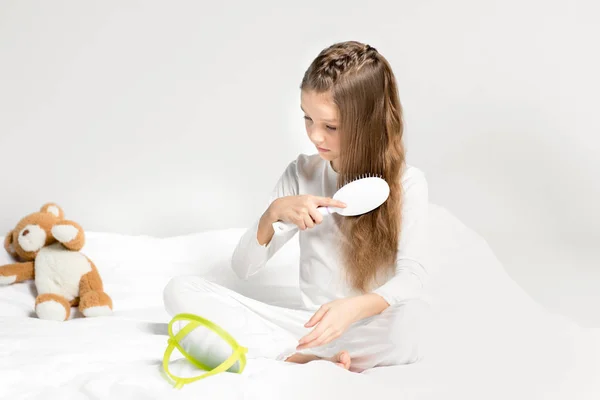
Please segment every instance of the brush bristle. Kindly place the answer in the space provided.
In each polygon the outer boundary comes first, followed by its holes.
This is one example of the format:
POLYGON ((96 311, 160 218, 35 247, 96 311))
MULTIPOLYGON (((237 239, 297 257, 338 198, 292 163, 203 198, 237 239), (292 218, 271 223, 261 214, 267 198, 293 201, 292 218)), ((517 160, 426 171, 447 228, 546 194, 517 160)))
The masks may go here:
POLYGON ((351 179, 347 179, 343 182, 341 186, 344 186, 350 183, 361 179, 370 178, 378 178, 383 179, 382 175, 370 173, 364 173, 366 174, 361 174, 351 179))

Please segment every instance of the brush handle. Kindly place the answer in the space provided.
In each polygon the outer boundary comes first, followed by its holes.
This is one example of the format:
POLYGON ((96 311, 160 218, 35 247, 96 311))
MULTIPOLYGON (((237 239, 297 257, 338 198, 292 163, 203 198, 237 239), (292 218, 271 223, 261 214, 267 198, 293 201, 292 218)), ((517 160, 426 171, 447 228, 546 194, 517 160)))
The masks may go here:
MULTIPOLYGON (((273 223, 272 225, 275 232, 275 236, 279 236, 283 234, 292 230, 298 226, 293 223, 280 221, 273 223)), ((318 207, 317 210, 324 216, 328 215, 334 212, 335 209, 331 209, 328 207, 318 207)))

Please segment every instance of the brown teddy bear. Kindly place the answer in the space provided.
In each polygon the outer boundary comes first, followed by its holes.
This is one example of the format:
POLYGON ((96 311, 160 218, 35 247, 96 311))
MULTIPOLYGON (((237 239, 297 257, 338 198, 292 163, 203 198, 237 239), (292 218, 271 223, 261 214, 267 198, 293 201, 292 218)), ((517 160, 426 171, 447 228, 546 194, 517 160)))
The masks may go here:
POLYGON ((57 204, 47 203, 40 210, 23 218, 11 232, 5 237, 4 246, 7 252, 21 262, 0 267, 0 286, 2 286, 33 279, 38 293, 35 303, 35 312, 40 319, 63 321, 69 319, 71 307, 78 307, 85 317, 103 316, 112 314, 112 300, 103 290, 102 280, 93 262, 79 251, 83 248, 85 241, 83 229, 76 222, 65 220, 63 211, 57 204))

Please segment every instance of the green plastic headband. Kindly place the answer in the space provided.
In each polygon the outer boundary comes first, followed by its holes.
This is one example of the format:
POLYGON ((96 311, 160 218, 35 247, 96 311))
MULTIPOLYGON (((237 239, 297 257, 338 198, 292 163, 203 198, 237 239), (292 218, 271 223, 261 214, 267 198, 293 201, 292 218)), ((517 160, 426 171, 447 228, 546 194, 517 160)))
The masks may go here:
POLYGON ((248 349, 238 344, 227 332, 217 325, 210 321, 193 314, 182 313, 175 316, 170 322, 168 328, 169 335, 168 346, 164 354, 163 361, 163 368, 165 372, 174 382, 175 388, 180 389, 186 384, 226 371, 240 359, 240 367, 238 373, 242 373, 246 364, 246 354, 248 349), (182 347, 179 342, 189 333, 201 325, 203 325, 212 330, 216 333, 232 347, 232 352, 231 356, 218 366, 212 370, 207 366, 190 356, 182 347), (175 347, 190 362, 197 367, 208 372, 198 376, 189 378, 178 377, 170 373, 168 368, 171 355, 175 347), (181 320, 186 320, 191 321, 175 335, 173 333, 173 324, 181 320))

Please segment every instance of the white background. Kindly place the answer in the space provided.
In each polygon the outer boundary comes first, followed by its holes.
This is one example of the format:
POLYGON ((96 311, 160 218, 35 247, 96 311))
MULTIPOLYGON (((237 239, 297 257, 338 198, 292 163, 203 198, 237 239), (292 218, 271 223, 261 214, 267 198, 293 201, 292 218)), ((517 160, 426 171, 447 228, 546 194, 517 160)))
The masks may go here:
POLYGON ((300 152, 314 152, 304 133, 298 87, 304 70, 322 48, 334 42, 353 39, 370 43, 389 59, 396 73, 405 114, 408 161, 427 172, 432 202, 444 206, 486 239, 513 278, 548 308, 568 314, 585 326, 600 326, 600 183, 600 124, 597 116, 600 105, 599 6, 593 1, 504 0, 500 1, 338 1, 139 2, 0 1, 0 157, 4 169, 0 177, 0 230, 9 231, 20 217, 54 200, 87 230, 168 236, 210 229, 248 226, 257 216, 282 169, 300 152))

